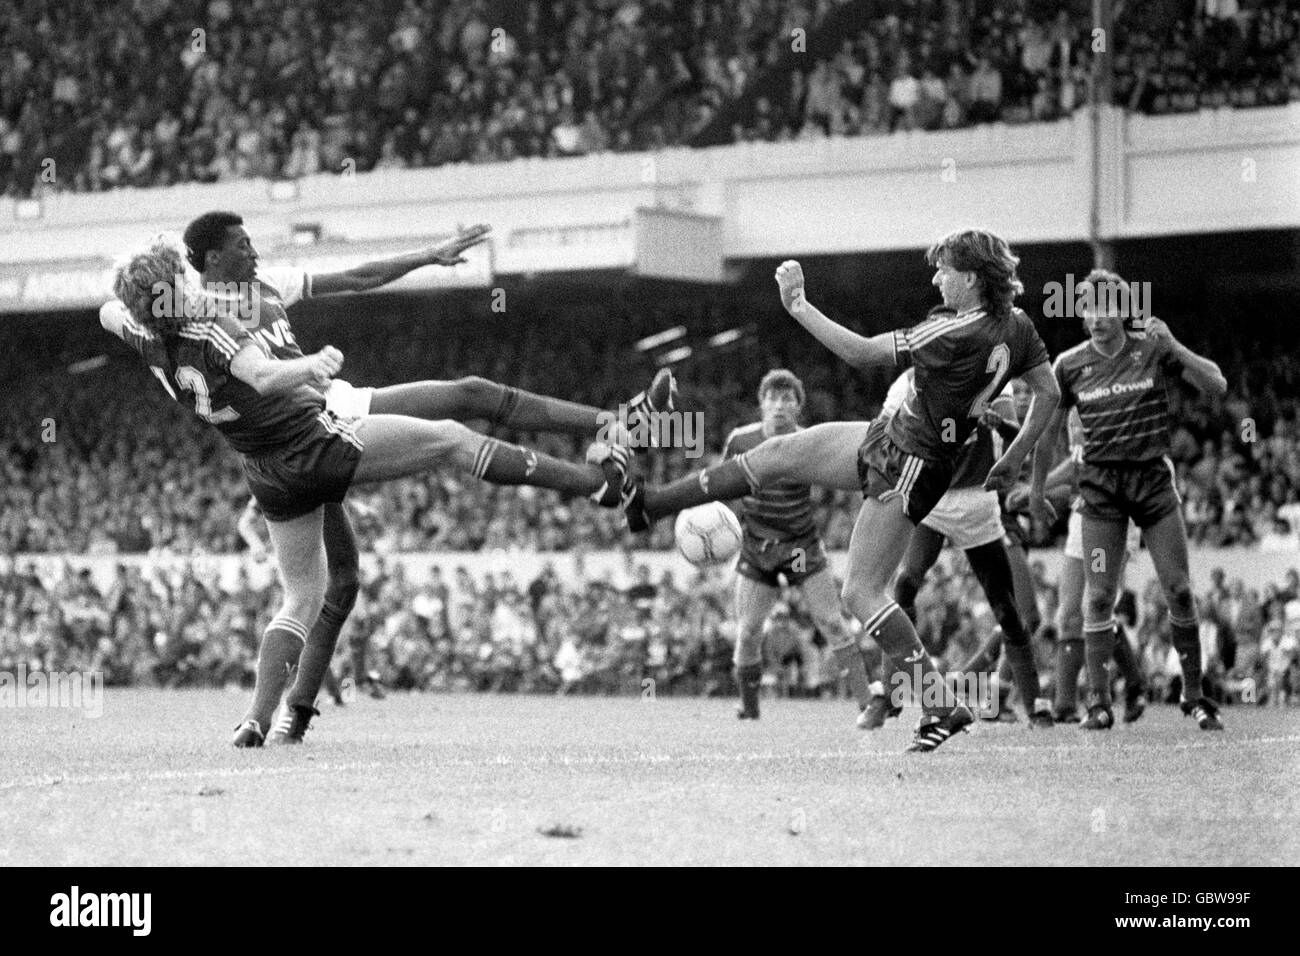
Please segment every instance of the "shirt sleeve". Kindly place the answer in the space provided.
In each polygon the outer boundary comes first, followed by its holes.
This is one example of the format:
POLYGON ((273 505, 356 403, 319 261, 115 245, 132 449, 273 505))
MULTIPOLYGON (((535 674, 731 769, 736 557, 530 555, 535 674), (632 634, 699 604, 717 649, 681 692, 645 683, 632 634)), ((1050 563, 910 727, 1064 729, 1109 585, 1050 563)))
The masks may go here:
POLYGON ((1172 343, 1167 340, 1162 342, 1153 343, 1157 351, 1158 361, 1161 369, 1168 378, 1177 379, 1181 377, 1184 365, 1176 357, 1173 351, 1172 343))
POLYGON ((894 331, 895 365, 902 370, 917 364, 929 366, 942 365, 946 359, 947 346, 942 337, 953 327, 954 318, 951 314, 928 319, 915 326, 894 331))
POLYGON ((292 266, 268 267, 258 270, 258 278, 268 283, 278 292, 285 307, 287 308, 304 299, 311 297, 311 275, 300 267, 292 266))
POLYGON ((148 345, 156 339, 151 332, 135 320, 123 302, 116 298, 101 306, 101 320, 105 314, 116 316, 120 321, 121 339, 138 354, 147 359, 148 345))
POLYGON ((733 441, 737 432, 734 428, 728 435, 724 442, 721 455, 723 460, 733 457, 733 441))
POLYGON ((210 367, 223 373, 229 373, 231 363, 236 355, 245 347, 256 343, 249 333, 235 320, 225 315, 213 320, 204 330, 204 358, 210 367))
POLYGON ((1012 337, 1012 359, 1010 377, 1021 377, 1025 372, 1050 361, 1047 349, 1028 315, 1023 310, 1015 309, 1011 315, 1014 326, 1012 337))

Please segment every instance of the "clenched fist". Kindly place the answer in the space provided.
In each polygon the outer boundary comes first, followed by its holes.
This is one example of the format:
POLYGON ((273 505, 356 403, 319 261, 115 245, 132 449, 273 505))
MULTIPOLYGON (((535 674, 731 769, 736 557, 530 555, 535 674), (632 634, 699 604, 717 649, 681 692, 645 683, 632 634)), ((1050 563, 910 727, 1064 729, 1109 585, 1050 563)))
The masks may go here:
POLYGON ((804 278, 801 266, 797 261, 787 260, 778 267, 775 276, 778 285, 783 306, 789 311, 794 312, 804 301, 804 278))
POLYGON ((327 346, 309 357, 312 372, 314 377, 312 384, 323 390, 342 368, 344 357, 338 349, 331 346, 327 346))

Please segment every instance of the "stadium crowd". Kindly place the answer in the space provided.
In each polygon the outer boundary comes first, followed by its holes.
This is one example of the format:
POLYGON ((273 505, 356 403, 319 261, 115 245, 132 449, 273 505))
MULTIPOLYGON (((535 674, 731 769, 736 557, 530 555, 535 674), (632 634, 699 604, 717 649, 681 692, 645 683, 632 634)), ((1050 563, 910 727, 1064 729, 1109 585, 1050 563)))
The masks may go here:
MULTIPOLYGON (((853 35, 844 35, 834 56, 817 58, 811 66, 795 61, 787 79, 739 109, 730 134, 732 141, 834 136, 875 136, 901 131, 950 129, 990 122, 1023 123, 1063 118, 1088 101, 1095 50, 1089 11, 1061 5, 985 4, 931 3, 928 16, 881 15, 853 35)), ((1227 107, 1244 108, 1300 102, 1300 9, 1279 0, 1252 4, 1196 4, 1123 4, 1114 32, 1112 104, 1151 115, 1227 107)))
MULTIPOLYGON (((709 124, 731 118, 731 138, 771 140, 1047 120, 1067 115, 1085 101, 1092 50, 1088 5, 949 0, 534 0, 517 4, 407 0, 327 4, 312 0, 119 0, 91 5, 32 0, 0 9, 0 194, 14 196, 61 190, 81 191, 495 161, 689 145, 709 124), (801 57, 794 38, 837 29, 837 12, 853 6, 866 22, 828 58, 801 57)), ((1172 0, 1159 4, 1129 4, 1115 30, 1115 103, 1151 113, 1277 104, 1300 99, 1300 10, 1282 0, 1205 4, 1203 0, 1172 0)))
MULTIPOLYGON (((658 580, 630 557, 612 582, 579 572, 564 579, 549 565, 532 580, 517 579, 509 572, 472 574, 462 566, 446 572, 436 564, 419 580, 398 560, 382 560, 365 571, 357 606, 343 634, 335 667, 355 681, 395 689, 553 693, 734 694, 730 672, 735 628, 729 618, 730 589, 725 572, 705 572, 684 583, 665 571, 658 580)), ((99 671, 108 685, 243 687, 252 683, 260 634, 277 606, 273 575, 252 575, 247 558, 227 591, 187 563, 119 565, 111 586, 101 592, 88 572, 67 564, 44 577, 22 561, 0 560, 0 670, 99 671)), ((1217 570, 1199 600, 1207 679, 1216 700, 1279 706, 1296 700, 1300 682, 1300 576, 1295 569, 1260 592, 1217 570)), ((992 612, 960 556, 948 567, 941 563, 918 596, 918 633, 945 670, 961 668, 993 630, 992 612)), ((803 611, 798 590, 790 590, 768 620, 765 645, 775 692, 787 695, 843 695, 839 676, 824 641, 803 611)), ((1153 581, 1141 596, 1128 594, 1122 604, 1155 700, 1176 700, 1179 669, 1158 587, 1153 581)), ((1033 573, 1045 622, 1037 640, 1042 682, 1050 684, 1056 591, 1038 562, 1033 573)))

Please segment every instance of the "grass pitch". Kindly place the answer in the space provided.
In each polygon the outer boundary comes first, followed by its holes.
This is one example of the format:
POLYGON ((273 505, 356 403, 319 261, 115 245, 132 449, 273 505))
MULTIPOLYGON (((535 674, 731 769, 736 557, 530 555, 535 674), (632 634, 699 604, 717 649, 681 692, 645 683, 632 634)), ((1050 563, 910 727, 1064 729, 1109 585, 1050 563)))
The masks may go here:
POLYGON ((324 709, 303 747, 234 751, 227 742, 247 699, 243 694, 109 690, 99 720, 65 708, 0 710, 0 865, 762 864, 1267 865, 1300 863, 1300 711, 1229 708, 1225 734, 1202 733, 1172 707, 1153 707, 1140 723, 1090 735, 1070 725, 1033 733, 1024 725, 981 725, 929 755, 903 755, 917 711, 871 735, 856 730, 845 702, 765 701, 762 721, 739 723, 725 700, 414 695, 324 709))

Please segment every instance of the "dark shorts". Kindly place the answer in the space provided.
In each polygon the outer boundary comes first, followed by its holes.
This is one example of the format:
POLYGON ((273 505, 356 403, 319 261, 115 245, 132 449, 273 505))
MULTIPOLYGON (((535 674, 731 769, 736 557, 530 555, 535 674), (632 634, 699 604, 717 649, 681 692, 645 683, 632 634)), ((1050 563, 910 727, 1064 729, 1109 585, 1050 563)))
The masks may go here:
POLYGON ((1121 523, 1131 518, 1139 529, 1146 530, 1173 512, 1180 510, 1182 504, 1174 482, 1173 466, 1166 457, 1152 461, 1127 464, 1101 464, 1083 463, 1080 469, 1080 514, 1090 518, 1121 523))
POLYGON ((885 502, 897 497, 902 497, 905 515, 916 525, 924 519, 948 490, 953 474, 953 464, 919 458, 902 451, 891 441, 886 432, 887 420, 882 417, 871 421, 865 439, 858 452, 858 473, 864 495, 885 502))
POLYGON ((814 535, 785 541, 761 538, 745 533, 736 571, 742 576, 774 588, 780 588, 782 575, 788 585, 795 586, 828 567, 828 560, 819 537, 814 535))
POLYGON ((268 521, 288 521, 308 514, 324 504, 343 502, 361 458, 362 446, 355 434, 356 419, 341 419, 324 410, 315 428, 303 439, 275 454, 263 457, 243 457, 243 469, 251 492, 268 521))

